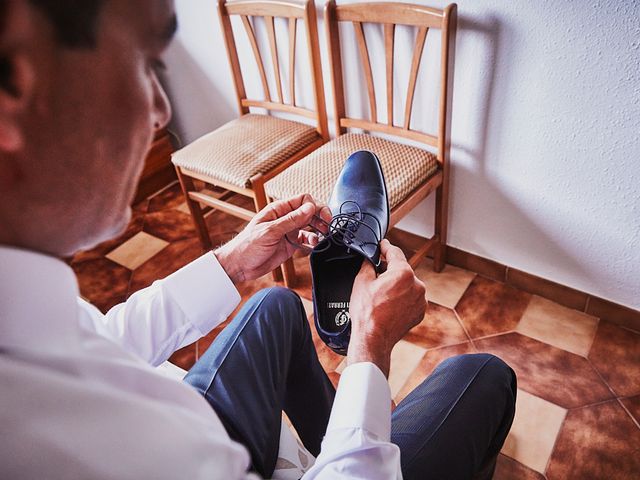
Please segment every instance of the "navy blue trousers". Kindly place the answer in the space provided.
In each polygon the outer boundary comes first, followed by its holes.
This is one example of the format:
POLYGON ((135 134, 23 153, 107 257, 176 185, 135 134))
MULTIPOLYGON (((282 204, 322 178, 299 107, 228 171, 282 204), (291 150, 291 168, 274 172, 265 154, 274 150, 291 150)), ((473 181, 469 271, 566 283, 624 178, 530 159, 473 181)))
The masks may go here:
MULTIPOLYGON (((260 291, 249 300, 188 373, 184 380, 199 391, 216 411, 231 438, 245 445, 251 454, 253 469, 264 477, 272 476, 278 454, 282 410, 286 412, 307 449, 317 457, 328 422, 335 391, 318 360, 303 306, 297 294, 285 288, 275 287, 260 291)), ((453 357, 446 360, 399 404, 392 415, 392 441, 400 447, 402 470, 405 479, 491 479, 496 459, 510 428, 515 411, 516 381, 514 372, 500 359, 487 353, 453 357)))

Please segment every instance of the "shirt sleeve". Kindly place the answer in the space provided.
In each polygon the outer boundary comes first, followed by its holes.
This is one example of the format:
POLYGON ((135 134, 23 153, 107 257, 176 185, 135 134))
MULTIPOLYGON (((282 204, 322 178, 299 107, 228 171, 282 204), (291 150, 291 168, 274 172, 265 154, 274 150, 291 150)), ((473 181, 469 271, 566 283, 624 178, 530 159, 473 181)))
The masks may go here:
POLYGON ((321 451, 314 465, 304 476, 305 480, 363 478, 371 480, 402 480, 400 464, 400 451, 397 445, 390 442, 391 419, 391 397, 388 382, 378 367, 368 361, 351 365, 343 371, 334 402, 326 434, 321 447, 321 451))
POLYGON ((228 317, 240 302, 241 298, 238 292, 213 253, 209 252, 165 278, 155 282, 150 286, 135 293, 125 302, 112 307, 105 315, 90 315, 91 327, 101 334, 116 342, 124 349, 141 357, 152 365, 156 366, 166 361, 173 352, 205 335, 228 317))

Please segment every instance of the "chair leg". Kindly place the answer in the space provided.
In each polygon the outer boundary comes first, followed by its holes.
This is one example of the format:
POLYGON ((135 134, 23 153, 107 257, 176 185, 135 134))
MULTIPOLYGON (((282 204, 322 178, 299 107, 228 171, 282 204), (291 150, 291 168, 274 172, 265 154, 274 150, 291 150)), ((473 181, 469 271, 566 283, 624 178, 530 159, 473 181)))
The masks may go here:
POLYGON ((438 273, 442 271, 446 262, 447 234, 448 204, 448 192, 445 192, 444 184, 439 186, 436 191, 435 220, 435 233, 438 237, 438 241, 435 246, 434 255, 434 271, 438 272, 438 273))
POLYGON ((290 258, 284 262, 281 267, 282 274, 284 278, 284 283, 286 287, 291 288, 295 287, 297 278, 293 258, 290 258))
POLYGON ((196 190, 194 184, 193 179, 185 175, 183 175, 180 168, 176 167, 177 174, 184 196, 192 217, 202 245, 203 251, 207 251, 212 249, 212 245, 206 224, 206 222, 200 204, 190 198, 188 192, 196 190))

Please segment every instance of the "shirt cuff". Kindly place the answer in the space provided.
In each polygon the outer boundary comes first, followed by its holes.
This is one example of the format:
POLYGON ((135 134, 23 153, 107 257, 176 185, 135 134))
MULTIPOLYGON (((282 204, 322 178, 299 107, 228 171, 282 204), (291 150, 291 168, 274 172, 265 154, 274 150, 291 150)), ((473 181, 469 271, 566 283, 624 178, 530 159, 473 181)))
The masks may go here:
POLYGON ((359 428, 364 429, 376 436, 380 441, 390 441, 391 419, 391 393, 387 379, 378 367, 369 362, 360 362, 348 366, 342 373, 333 406, 328 426, 327 431, 346 428, 359 428))
POLYGON ((241 296, 213 253, 208 252, 165 278, 162 282, 162 286, 179 306, 191 323, 204 335, 221 323, 229 316, 241 301, 241 296))

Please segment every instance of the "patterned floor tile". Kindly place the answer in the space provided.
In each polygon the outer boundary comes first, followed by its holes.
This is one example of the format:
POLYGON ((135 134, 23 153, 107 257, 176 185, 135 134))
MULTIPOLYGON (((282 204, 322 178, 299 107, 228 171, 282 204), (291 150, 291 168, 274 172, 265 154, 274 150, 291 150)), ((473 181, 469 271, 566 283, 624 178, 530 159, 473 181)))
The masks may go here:
POLYGON ((416 269, 416 276, 422 280, 426 285, 428 301, 450 308, 454 308, 474 278, 476 274, 450 265, 445 265, 443 271, 439 273, 433 272, 433 261, 430 259, 425 259, 420 263, 416 269))
POLYGON ((540 473, 544 474, 548 461, 550 457, 557 437, 565 417, 567 410, 527 392, 522 390, 518 390, 516 404, 516 413, 512 427, 502 450, 503 454, 540 473))
POLYGON ((549 480, 620 479, 637 479, 640 472, 640 430, 616 400, 600 404, 569 411, 559 435, 546 473, 549 480))
POLYGON ((458 303, 455 309, 472 339, 485 336, 514 330, 521 318, 530 300, 531 295, 499 282, 476 276, 458 303))
POLYGON ((458 355, 475 352, 474 348, 470 342, 466 342, 461 344, 434 349, 427 351, 416 368, 411 372, 404 384, 397 394, 393 396, 396 403, 399 403, 428 376, 432 373, 435 368, 445 359, 458 355))
POLYGON ((640 428, 640 395, 626 398, 620 400, 629 413, 630 413, 640 428))
POLYGON ((598 325, 597 318, 560 305, 556 303, 538 296, 533 296, 516 329, 520 333, 565 350, 586 357, 593 342, 598 325))
POLYGON ((426 351, 426 349, 403 340, 402 340, 394 346, 391 355, 391 365, 389 375, 389 384, 391 391, 391 397, 395 398, 412 373, 420 363, 426 351))
POLYGON ((163 210, 177 209, 184 201, 184 197, 179 182, 177 180, 159 192, 149 198, 148 201, 147 211, 151 213, 163 210))
POLYGON ((332 383, 334 387, 335 388, 336 388, 337 390, 340 377, 340 376, 341 375, 336 372, 331 372, 327 374, 332 383))
POLYGON ((308 317, 314 313, 314 310, 312 301, 303 297, 301 297, 301 298, 305 312, 307 316, 308 317))
POLYGON ((156 280, 163 278, 202 255, 202 248, 198 239, 193 238, 188 240, 183 240, 172 243, 156 255, 136 269, 133 273, 129 289, 129 295, 134 292, 140 289, 148 286, 156 280))
POLYGON ((117 303, 120 303, 126 296, 128 286, 132 271, 103 257, 96 259, 74 264, 73 269, 77 276, 82 296, 104 312, 117 303))
POLYGON ((140 232, 110 252, 105 257, 131 270, 134 270, 165 248, 170 243, 166 241, 144 232, 140 232))
POLYGON ((195 363, 197 359, 196 351, 197 349, 197 345, 198 344, 194 343, 174 352, 169 359, 170 362, 176 365, 185 370, 189 370, 195 363))
POLYGON ((565 408, 574 408, 599 402, 612 398, 611 392, 602 381, 587 359, 516 333, 506 334, 474 341, 478 351, 492 353, 500 357, 512 367, 517 374, 519 387, 535 395, 565 408))
POLYGON ((191 215, 190 210, 185 200, 183 203, 181 203, 177 208, 176 206, 176 210, 188 215, 191 215))
POLYGON ((144 208, 132 208, 132 217, 124 232, 116 238, 103 242, 89 250, 77 252, 73 257, 71 261, 71 264, 79 263, 84 261, 97 259, 102 257, 138 233, 142 231, 144 223, 146 207, 144 208))
POLYGON ((423 321, 411 330, 404 338, 407 341, 426 348, 458 344, 469 340, 462 326, 458 320, 454 311, 450 309, 434 303, 429 303, 423 321))
POLYGON ((541 474, 502 454, 499 454, 497 461, 496 468, 493 478, 493 480, 545 480, 545 477, 541 474))
MULTIPOLYGON (((442 274, 433 274, 428 260, 418 267, 418 274, 425 279, 431 302, 430 317, 418 326, 395 352, 390 380, 396 401, 400 401, 445 359, 458 354, 489 351, 500 356, 516 370, 521 390, 518 409, 519 413, 507 447, 513 449, 515 455, 539 469, 545 453, 536 453, 540 445, 547 449, 558 418, 546 413, 586 405, 590 407, 569 410, 547 470, 548 478, 631 478, 640 471, 638 464, 638 419, 640 415, 640 347, 637 334, 602 322, 597 329, 588 359, 568 352, 584 354, 592 323, 574 317, 533 297, 518 290, 448 265, 442 274), (615 391, 626 398, 610 401, 613 397, 594 366, 615 391), (538 340, 515 333, 487 338, 481 337, 516 329, 538 340), (474 341, 468 342, 463 326, 467 328, 474 341), (460 318, 447 308, 455 306, 460 318), (535 425, 528 426, 529 417, 536 419, 535 425)), ((201 255, 202 251, 178 182, 132 208, 132 222, 120 237, 75 255, 69 262, 77 273, 82 295, 104 311, 133 292, 169 274, 201 255), (132 271, 103 257, 143 230, 171 244, 132 271)), ((332 352, 318 337, 311 313, 312 294, 308 258, 297 253, 295 259, 298 282, 295 290, 302 296, 318 358, 335 386, 345 358, 332 352)), ((233 238, 247 222, 213 210, 205 216, 213 245, 217 246, 233 238)), ((172 356, 172 361, 187 369, 202 355, 230 320, 230 318, 199 341, 180 350, 172 356)), ((507 456, 500 454, 494 479, 543 479, 542 474, 507 456)), ((258 290, 275 284, 269 274, 257 281, 238 285, 244 302, 258 290)), ((234 194, 233 202, 253 210, 252 199, 234 194)), ((405 236, 399 235, 397 241, 410 254, 419 243, 402 243, 405 236)))
POLYGON ((162 210, 157 212, 146 214, 143 231, 151 235, 169 242, 192 238, 196 236, 196 232, 191 215, 176 211, 170 211, 162 210))
POLYGON ((590 361, 618 396, 631 396, 640 394, 640 334, 628 330, 603 321, 599 326, 589 356, 590 361))

